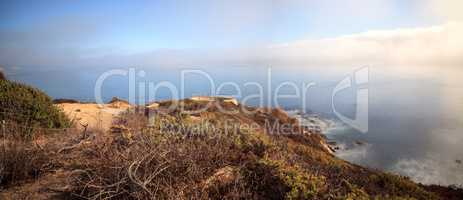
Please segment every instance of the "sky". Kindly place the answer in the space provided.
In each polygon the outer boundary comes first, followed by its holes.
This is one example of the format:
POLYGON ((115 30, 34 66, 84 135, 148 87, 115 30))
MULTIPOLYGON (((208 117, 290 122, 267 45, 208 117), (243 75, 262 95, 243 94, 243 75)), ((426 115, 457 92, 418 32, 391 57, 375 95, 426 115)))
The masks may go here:
POLYGON ((458 8, 463 8, 463 2, 458 0, 304 0, 198 0, 146 1, 138 0, 128 1, 116 0, 90 1, 40 0, 34 1, 12 0, 1 0, 0 5, 0 66, 8 72, 20 69, 52 69, 92 67, 106 68, 132 66, 150 67, 233 66, 298 66, 302 67, 340 65, 447 65, 458 66, 462 64, 463 46, 463 27, 461 23, 463 16, 458 8))

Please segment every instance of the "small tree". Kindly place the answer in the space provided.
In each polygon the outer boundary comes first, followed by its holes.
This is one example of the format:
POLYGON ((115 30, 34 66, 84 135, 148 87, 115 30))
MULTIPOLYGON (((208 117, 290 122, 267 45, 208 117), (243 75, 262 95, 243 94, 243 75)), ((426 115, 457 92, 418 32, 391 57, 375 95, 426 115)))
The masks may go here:
POLYGON ((4 75, 3 71, 0 71, 0 80, 6 80, 6 76, 4 75))

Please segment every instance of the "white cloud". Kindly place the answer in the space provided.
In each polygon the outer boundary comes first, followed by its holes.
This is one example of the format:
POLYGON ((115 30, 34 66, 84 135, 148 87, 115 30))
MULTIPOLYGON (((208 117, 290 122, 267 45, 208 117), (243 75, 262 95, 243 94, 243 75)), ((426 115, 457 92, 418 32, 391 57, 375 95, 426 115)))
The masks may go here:
POLYGON ((425 12, 431 13, 439 18, 443 20, 450 21, 462 21, 463 19, 463 14, 462 10, 463 6, 463 1, 459 0, 427 0, 425 6, 425 12))
POLYGON ((460 55, 463 55, 463 40, 460 35, 463 35, 463 24, 459 23, 448 23, 443 25, 423 28, 371 31, 363 33, 331 38, 316 40, 305 40, 271 46, 269 49, 271 57, 277 62, 283 64, 316 65, 320 66, 325 65, 401 65, 405 64, 410 65, 463 65, 463 60, 460 55))

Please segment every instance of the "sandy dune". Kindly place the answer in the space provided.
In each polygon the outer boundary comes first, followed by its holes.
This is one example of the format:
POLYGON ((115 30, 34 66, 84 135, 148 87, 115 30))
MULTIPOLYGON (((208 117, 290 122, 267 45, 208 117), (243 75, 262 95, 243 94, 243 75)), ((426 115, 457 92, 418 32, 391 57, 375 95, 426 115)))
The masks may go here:
POLYGON ((117 102, 118 103, 104 104, 101 105, 92 103, 87 104, 79 103, 67 103, 57 104, 55 105, 62 109, 70 119, 75 121, 78 128, 84 128, 80 124, 84 125, 88 125, 88 129, 101 129, 105 131, 109 129, 112 123, 114 117, 131 107, 129 104, 117 102))

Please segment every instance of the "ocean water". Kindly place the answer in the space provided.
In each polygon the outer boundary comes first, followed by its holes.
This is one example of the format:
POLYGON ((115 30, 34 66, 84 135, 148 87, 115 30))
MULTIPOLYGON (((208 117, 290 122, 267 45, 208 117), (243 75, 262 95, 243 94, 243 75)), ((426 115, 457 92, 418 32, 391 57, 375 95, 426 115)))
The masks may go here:
MULTIPOLYGON (((332 99, 334 88, 343 80, 350 77, 353 83, 356 76, 352 76, 360 67, 294 67, 290 68, 280 67, 221 67, 172 69, 156 67, 134 68, 134 84, 130 85, 129 76, 115 75, 108 78, 103 82, 101 93, 105 102, 115 96, 128 99, 131 85, 135 95, 133 99, 137 104, 156 100, 187 97, 194 95, 211 95, 211 89, 213 84, 217 95, 236 95, 240 89, 240 94, 237 98, 249 105, 260 106, 278 106, 290 110, 302 110, 332 121, 337 125, 326 133, 330 139, 336 140, 341 149, 336 154, 343 159, 369 167, 376 168, 408 176, 417 181, 428 184, 455 185, 463 184, 463 143, 463 82, 460 78, 463 71, 457 67, 376 67, 372 66, 367 68, 369 76, 364 81, 362 87, 352 86, 340 91, 332 99), (368 132, 362 132, 345 123, 335 114, 334 110, 346 117, 353 118, 357 115, 356 107, 360 106, 356 98, 360 89, 368 89, 368 132), (283 95, 296 95, 299 91, 299 97, 291 98, 283 95), (151 89, 156 86, 159 86, 155 94, 151 89), (256 94, 264 98, 249 98, 256 94), (185 77, 182 83, 182 71, 185 77)), ((95 84, 101 75, 111 69, 96 68, 68 69, 33 70, 8 72, 9 78, 36 86, 55 98, 70 98, 88 101, 95 101, 95 84)), ((120 70, 130 73, 128 67, 120 70)))

